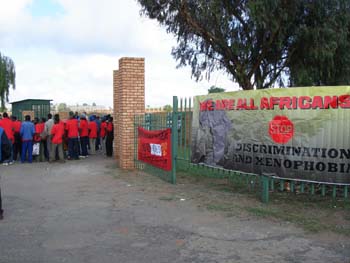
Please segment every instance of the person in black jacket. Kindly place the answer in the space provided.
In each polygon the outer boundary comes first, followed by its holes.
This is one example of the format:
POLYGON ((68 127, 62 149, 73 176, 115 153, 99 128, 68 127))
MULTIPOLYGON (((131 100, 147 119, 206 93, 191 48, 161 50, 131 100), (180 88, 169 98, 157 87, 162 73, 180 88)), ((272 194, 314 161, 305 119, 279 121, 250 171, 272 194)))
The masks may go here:
MULTIPOLYGON (((8 159, 11 154, 11 149, 10 142, 7 137, 5 133, 3 128, 0 127, 0 161, 8 159)), ((3 218, 2 200, 1 193, 1 183, 0 186, 0 220, 4 219, 3 218)))
POLYGON ((112 157, 113 153, 113 144, 114 134, 113 119, 110 115, 108 118, 106 130, 106 154, 108 157, 112 157))
MULTIPOLYGON (((3 128, 0 127, 0 162, 2 162, 10 158, 12 149, 11 146, 11 142, 8 138, 3 128)), ((8 163, 4 163, 2 164, 6 164, 8 163)))

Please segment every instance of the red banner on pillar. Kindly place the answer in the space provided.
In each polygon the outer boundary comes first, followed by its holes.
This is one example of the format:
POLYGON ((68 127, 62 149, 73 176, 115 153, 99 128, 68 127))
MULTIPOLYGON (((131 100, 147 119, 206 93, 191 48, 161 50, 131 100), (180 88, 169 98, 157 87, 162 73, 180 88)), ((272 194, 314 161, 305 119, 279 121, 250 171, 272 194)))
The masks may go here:
POLYGON ((138 127, 138 160, 145 162, 161 169, 169 171, 172 169, 171 150, 171 130, 170 128, 163 130, 151 131, 141 128, 143 127, 138 127))

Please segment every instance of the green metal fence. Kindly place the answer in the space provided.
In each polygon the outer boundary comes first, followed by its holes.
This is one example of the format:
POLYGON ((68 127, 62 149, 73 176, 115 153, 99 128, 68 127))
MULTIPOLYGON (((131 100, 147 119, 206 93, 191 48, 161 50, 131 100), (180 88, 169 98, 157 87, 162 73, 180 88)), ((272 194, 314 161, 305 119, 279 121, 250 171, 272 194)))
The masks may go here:
POLYGON ((134 158, 135 168, 141 170, 154 174, 167 181, 172 182, 174 181, 172 174, 172 171, 165 171, 163 170, 143 162, 138 160, 138 155, 137 151, 138 147, 138 126, 148 130, 160 130, 173 127, 171 126, 172 119, 172 113, 158 113, 156 114, 150 114, 136 115, 134 118, 134 133, 135 139, 134 146, 135 144, 134 158))
MULTIPOLYGON (((149 114, 136 115, 134 118, 134 139, 135 137, 134 146, 134 158, 135 168, 137 169, 146 171, 158 176, 163 179, 173 184, 176 184, 176 164, 177 154, 178 150, 176 141, 178 136, 178 121, 177 106, 173 107, 173 112, 166 112, 149 114), (161 130, 169 128, 173 129, 171 133, 172 137, 171 142, 172 156, 172 171, 167 171, 163 170, 138 160, 138 156, 137 152, 138 146, 138 126, 148 130, 161 130), (175 123, 175 125, 172 124, 175 123)), ((173 105, 177 105, 177 97, 174 97, 173 105)))
POLYGON ((305 180, 280 178, 270 174, 264 174, 260 175, 245 173, 238 171, 227 170, 219 167, 214 167, 202 164, 194 164, 190 163, 191 153, 192 118, 193 114, 192 107, 193 103, 191 98, 186 98, 178 100, 175 96, 173 99, 173 112, 167 113, 158 113, 135 116, 135 149, 137 149, 137 127, 141 126, 146 129, 151 130, 156 130, 168 128, 172 128, 172 147, 173 169, 171 172, 167 172, 137 160, 137 150, 135 150, 135 167, 152 173, 172 183, 176 183, 176 172, 181 173, 185 176, 188 175, 203 176, 211 178, 226 179, 228 184, 240 191, 248 191, 258 196, 265 204, 269 201, 271 193, 278 192, 289 192, 299 194, 319 195, 325 197, 348 199, 350 185, 346 184, 341 184, 323 183, 305 180))
POLYGON ((302 194, 319 195, 323 197, 330 196, 334 199, 338 198, 339 199, 348 199, 349 191, 349 185, 347 184, 332 183, 311 181, 298 179, 291 179, 281 178, 271 175, 267 175, 269 191, 266 192, 267 196, 270 192, 274 192, 278 191, 281 192, 286 191, 288 192, 302 194))

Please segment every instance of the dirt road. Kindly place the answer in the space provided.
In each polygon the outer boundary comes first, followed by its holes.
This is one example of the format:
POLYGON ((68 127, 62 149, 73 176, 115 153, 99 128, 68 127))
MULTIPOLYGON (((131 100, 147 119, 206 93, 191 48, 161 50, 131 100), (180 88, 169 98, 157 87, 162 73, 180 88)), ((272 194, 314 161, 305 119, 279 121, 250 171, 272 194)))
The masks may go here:
POLYGON ((173 186, 155 177, 135 172, 122 172, 116 168, 113 160, 97 156, 86 159, 59 164, 38 163, 34 164, 18 164, 0 168, 5 217, 0 223, 0 262, 6 263, 75 262, 93 263, 126 262, 280 262, 350 262, 350 242, 349 238, 333 235, 309 235, 291 224, 262 219, 243 214, 226 216, 219 212, 214 212, 205 208, 198 197, 213 194, 209 192, 190 192, 188 187, 180 184, 173 186))

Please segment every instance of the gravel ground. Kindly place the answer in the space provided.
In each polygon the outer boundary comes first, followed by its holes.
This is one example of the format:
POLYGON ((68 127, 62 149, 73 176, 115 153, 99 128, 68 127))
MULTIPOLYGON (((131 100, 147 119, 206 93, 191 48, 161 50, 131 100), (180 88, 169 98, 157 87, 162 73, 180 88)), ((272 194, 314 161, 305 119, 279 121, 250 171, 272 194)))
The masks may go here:
MULTIPOLYGON (((84 160, 50 164, 46 163, 22 164, 0 167, 1 187, 3 194, 4 220, 0 222, 0 262, 6 263, 23 262, 82 262, 86 263, 123 262, 277 262, 350 262, 350 239, 335 235, 323 236, 307 234, 293 225, 249 216, 235 215, 229 217, 204 209, 200 202, 181 185, 172 186, 156 177, 135 172, 124 172, 116 168, 113 160, 105 159, 101 156, 94 156, 84 160)), ((211 194, 203 190, 202 195, 211 194)))

